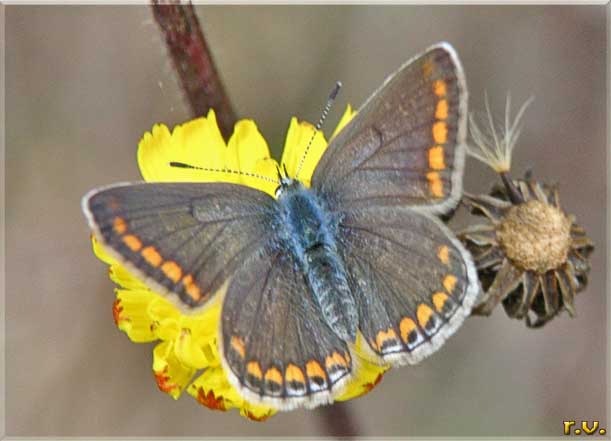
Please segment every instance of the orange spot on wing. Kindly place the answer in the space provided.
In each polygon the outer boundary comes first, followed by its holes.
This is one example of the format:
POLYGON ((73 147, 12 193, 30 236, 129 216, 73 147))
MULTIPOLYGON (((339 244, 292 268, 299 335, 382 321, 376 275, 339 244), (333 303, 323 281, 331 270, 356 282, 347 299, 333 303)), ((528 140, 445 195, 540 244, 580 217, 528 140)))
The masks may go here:
POLYGON ((433 311, 428 305, 424 304, 420 304, 417 309, 417 318, 419 323, 422 328, 426 328, 426 325, 432 316, 433 315, 433 311))
POLYGON ((282 384, 282 374, 278 368, 272 367, 265 371, 265 381, 272 381, 275 383, 282 384))
POLYGON ((202 298, 201 291, 194 281, 192 275, 188 274, 182 280, 183 285, 185 289, 185 291, 194 301, 198 301, 202 298))
POLYGON ((347 364, 349 365, 351 361, 351 357, 349 353, 350 352, 344 352, 344 359, 345 359, 347 364))
POLYGON ((334 353, 330 355, 325 358, 325 366, 328 370, 332 370, 335 366, 340 366, 344 369, 348 369, 349 364, 345 358, 338 352, 334 352, 334 353))
POLYGON ((127 230, 127 226, 125 221, 123 218, 119 217, 115 217, 113 221, 113 228, 116 233, 120 235, 124 234, 127 230))
POLYGON ((280 370, 275 367, 270 367, 265 373, 265 381, 269 381, 282 385, 282 375, 280 371, 280 370))
POLYGON ((315 360, 311 360, 306 363, 306 372, 308 377, 319 377, 325 379, 326 379, 326 374, 324 370, 319 363, 315 360))
POLYGON ((448 299, 448 297, 445 293, 441 292, 437 292, 433 294, 432 299, 434 305, 436 310, 440 313, 442 311, 445 304, 448 299))
POLYGON ((167 261, 162 264, 161 268, 165 275, 175 283, 178 283, 182 275, 182 271, 180 267, 176 262, 172 261, 167 261))
POLYGON ((446 99, 440 99, 437 103, 436 107, 435 116, 438 120, 443 120, 447 119, 448 115, 448 103, 446 99))
POLYGON ((433 84, 433 90, 436 96, 442 97, 446 95, 447 91, 446 87, 446 83, 442 80, 435 80, 433 84))
POLYGON ((370 345, 374 350, 379 351, 379 348, 376 343, 374 339, 372 338, 369 342, 370 345))
POLYGON ((403 342, 407 343, 411 332, 417 329, 416 323, 411 318, 407 317, 406 317, 401 320, 401 321, 399 325, 400 330, 401 338, 403 342))
POLYGON ((334 360, 336 364, 338 364, 347 368, 348 367, 348 363, 346 359, 338 352, 334 352, 332 355, 333 359, 334 360))
POLYGON ((289 364, 286 369, 285 376, 286 381, 287 383, 293 381, 294 381, 305 384, 305 377, 302 370, 300 368, 293 364, 289 364))
POLYGON ((447 142, 447 126, 445 122, 443 121, 438 121, 433 124, 433 131, 432 131, 435 142, 439 144, 443 144, 447 142))
POLYGON ((443 189, 443 183, 438 172, 429 172, 426 176, 428 180, 429 184, 429 189, 432 195, 436 197, 443 197, 444 194, 443 189))
POLYGON ((251 375, 260 380, 261 380, 263 376, 261 368, 258 362, 254 361, 250 361, 247 365, 247 372, 251 375))
POLYGON ((121 239, 125 245, 133 251, 136 252, 140 250, 142 246, 142 242, 135 236, 130 234, 125 236, 121 239))
POLYGON ((237 336, 232 336, 230 342, 231 347, 239 354, 241 358, 245 358, 245 345, 243 339, 237 336))
POLYGON ((444 245, 443 245, 439 247, 438 252, 438 257, 442 263, 447 265, 449 262, 449 250, 448 246, 444 245))
POLYGON ((148 246, 141 250, 141 254, 144 258, 151 266, 156 267, 160 265, 163 260, 161 256, 156 249, 152 246, 148 246))
POLYGON ((384 342, 388 341, 389 340, 396 340, 397 336, 395 331, 392 327, 385 330, 387 331, 382 330, 377 333, 376 338, 376 343, 378 347, 378 348, 382 349, 384 342))
POLYGON ((447 292, 451 294, 454 289, 456 285, 457 280, 455 276, 451 275, 446 275, 443 281, 443 285, 447 292))
POLYGON ((441 170, 445 169, 444 150, 442 146, 433 146, 428 151, 428 155, 429 167, 434 170, 441 170))
POLYGON ((422 71, 423 75, 427 80, 432 74, 433 70, 433 64, 431 60, 427 60, 423 63, 422 67, 422 71))

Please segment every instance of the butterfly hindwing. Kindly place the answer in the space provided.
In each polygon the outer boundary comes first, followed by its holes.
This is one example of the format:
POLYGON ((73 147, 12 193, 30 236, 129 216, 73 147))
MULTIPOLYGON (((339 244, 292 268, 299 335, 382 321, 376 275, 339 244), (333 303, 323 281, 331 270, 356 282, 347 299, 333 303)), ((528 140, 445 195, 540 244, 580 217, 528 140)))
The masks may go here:
POLYGON ((292 255, 272 242, 249 259, 243 267, 236 273, 228 287, 223 307, 221 330, 222 340, 222 358, 231 381, 243 395, 251 401, 264 403, 285 410, 300 406, 311 407, 331 401, 351 375, 352 361, 346 343, 338 337, 324 320, 301 270, 292 255))
POLYGON ((359 328, 372 351, 386 362, 397 364, 416 363, 437 349, 458 327, 469 313, 478 292, 477 276, 467 252, 440 221, 432 216, 415 211, 407 214, 399 211, 387 212, 357 210, 350 213, 345 213, 340 226, 340 247, 347 270, 350 286, 359 308, 359 328))
POLYGON ((459 60, 451 46, 442 43, 431 48, 423 54, 409 61, 387 80, 360 109, 357 114, 330 143, 312 177, 312 186, 333 196, 334 204, 356 206, 420 206, 436 213, 444 212, 455 204, 460 196, 466 126, 467 96, 465 80, 459 60))
POLYGON ((159 292, 167 295, 187 311, 198 309, 205 304, 210 297, 219 290, 240 264, 262 244, 270 234, 269 227, 274 199, 264 193, 244 186, 220 183, 195 184, 187 183, 143 183, 130 185, 118 185, 95 191, 84 198, 83 208, 98 239, 135 273, 142 276, 159 292))

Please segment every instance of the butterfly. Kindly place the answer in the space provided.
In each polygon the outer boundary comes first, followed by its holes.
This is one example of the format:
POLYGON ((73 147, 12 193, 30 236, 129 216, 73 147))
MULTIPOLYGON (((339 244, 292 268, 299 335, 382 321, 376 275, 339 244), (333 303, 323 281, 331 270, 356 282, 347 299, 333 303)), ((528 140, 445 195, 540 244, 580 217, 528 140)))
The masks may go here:
POLYGON ((223 296, 217 349, 229 380, 246 400, 285 410, 331 403, 355 374, 355 342, 361 338, 363 350, 370 359, 385 365, 414 364, 436 351, 468 316, 480 289, 472 257, 438 217, 454 209, 461 195, 466 132, 467 90, 462 67, 453 47, 441 42, 405 63, 365 103, 354 118, 333 138, 315 168, 308 188, 297 177, 280 176, 276 197, 250 187, 228 183, 151 183, 119 184, 91 191, 83 200, 83 209, 96 238, 154 290, 163 294, 189 312, 201 311, 215 296, 223 296))

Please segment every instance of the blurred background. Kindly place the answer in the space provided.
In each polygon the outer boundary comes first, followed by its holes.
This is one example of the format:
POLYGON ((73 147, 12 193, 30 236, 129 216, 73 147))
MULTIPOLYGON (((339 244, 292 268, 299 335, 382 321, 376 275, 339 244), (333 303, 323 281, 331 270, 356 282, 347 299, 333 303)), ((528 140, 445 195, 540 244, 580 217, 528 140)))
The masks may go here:
MULTIPOLYGON (((485 90, 498 117, 503 117, 506 92, 511 91, 515 109, 532 94, 537 98, 525 115, 523 132, 514 154, 513 175, 518 177, 529 167, 541 181, 559 181, 562 207, 574 214, 596 244, 588 289, 577 297, 575 320, 563 314, 539 330, 528 330, 522 321, 510 320, 499 307, 490 318, 472 317, 440 351, 419 365, 391 371, 369 395, 340 405, 351 418, 346 432, 367 436, 561 436, 563 420, 597 420, 607 429, 608 358, 606 228, 607 197, 606 96, 606 6, 196 6, 196 10, 232 102, 241 117, 254 118, 277 158, 291 115, 315 122, 336 79, 345 85, 324 129, 329 135, 348 101, 356 107, 408 58, 441 39, 453 43, 463 61, 469 87, 471 110, 482 110, 485 90)), ((151 370, 153 344, 134 344, 114 326, 111 311, 114 296, 106 265, 94 258, 79 198, 98 185, 140 179, 135 157, 138 139, 158 121, 172 126, 191 118, 149 6, 9 6, 5 8, 6 60, 6 350, 7 430, 10 435, 187 436, 317 436, 329 434, 322 410, 283 412, 263 423, 248 422, 234 411, 225 413, 208 410, 186 395, 177 401, 158 391, 151 370)), ((485 166, 469 160, 464 185, 470 192, 486 192, 496 177, 485 166)))

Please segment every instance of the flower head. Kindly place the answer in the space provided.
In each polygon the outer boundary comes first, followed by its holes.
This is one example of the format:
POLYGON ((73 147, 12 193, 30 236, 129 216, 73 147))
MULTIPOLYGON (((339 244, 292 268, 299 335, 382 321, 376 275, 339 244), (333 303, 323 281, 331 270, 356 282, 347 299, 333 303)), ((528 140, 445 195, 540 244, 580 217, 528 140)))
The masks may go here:
POLYGON ((474 143, 478 145, 480 153, 476 154, 470 148, 470 153, 498 172, 503 182, 503 186, 495 185, 489 195, 464 195, 463 202, 473 213, 487 218, 488 224, 469 226, 458 235, 473 255, 484 293, 473 313, 481 315, 489 315, 501 300, 508 315, 513 318, 524 319, 529 327, 541 327, 564 309, 572 316, 575 312, 574 301, 575 294, 586 287, 589 268, 588 258, 594 247, 583 229, 576 224, 574 216, 568 214, 560 207, 558 189, 535 180, 529 175, 520 180, 513 180, 508 175, 511 162, 511 153, 519 132, 518 123, 528 102, 523 105, 514 122, 510 125, 507 115, 503 138, 497 136, 491 116, 488 129, 490 136, 484 137, 474 120, 469 121, 474 143))
MULTIPOLYGON (((112 310, 115 323, 134 342, 159 342, 153 352, 153 374, 159 389, 177 399, 186 391, 201 404, 211 409, 224 411, 236 407, 243 416, 261 422, 275 413, 278 409, 246 401, 230 383, 222 366, 217 346, 219 325, 223 299, 216 297, 200 314, 186 315, 170 301, 134 276, 105 250, 100 243, 93 239, 93 249, 97 257, 110 266, 110 278, 117 285, 116 296, 112 310)), ((238 122, 228 143, 224 141, 217 125, 214 112, 210 111, 207 117, 199 118, 176 127, 172 132, 164 125, 155 125, 150 133, 145 133, 139 145, 138 162, 144 180, 150 182, 230 182, 250 186, 273 196, 278 183, 277 174, 278 164, 271 158, 268 147, 253 121, 243 120, 238 122)), ((308 186, 313 172, 327 145, 322 133, 315 130, 313 126, 293 118, 290 123, 281 164, 290 176, 294 176, 300 166, 299 180, 308 186), (303 151, 311 140, 308 155, 303 159, 303 151)), ((379 366, 359 350, 361 342, 357 339, 356 351, 359 358, 352 379, 337 400, 347 400, 365 394, 379 382, 388 366, 379 366)), ((348 122, 354 113, 348 107, 335 133, 348 122)))

